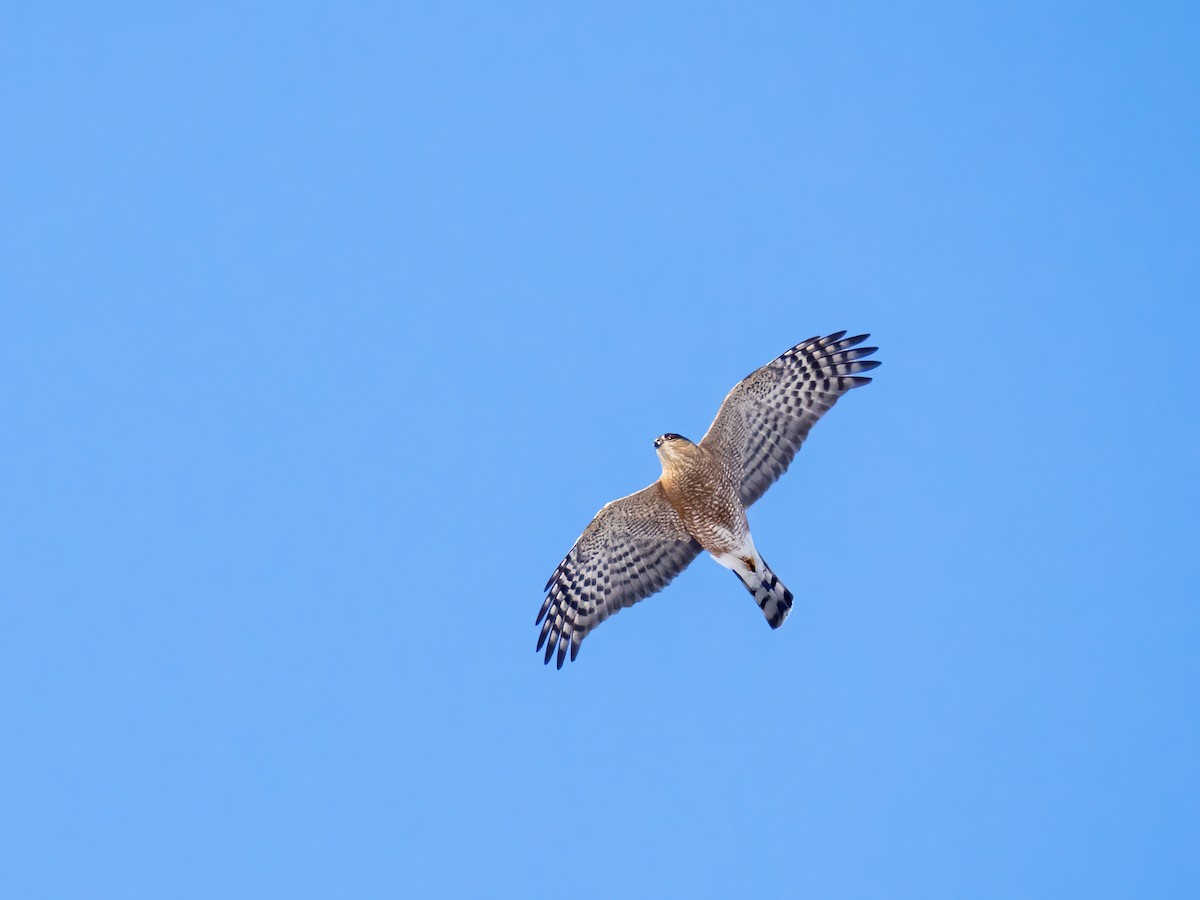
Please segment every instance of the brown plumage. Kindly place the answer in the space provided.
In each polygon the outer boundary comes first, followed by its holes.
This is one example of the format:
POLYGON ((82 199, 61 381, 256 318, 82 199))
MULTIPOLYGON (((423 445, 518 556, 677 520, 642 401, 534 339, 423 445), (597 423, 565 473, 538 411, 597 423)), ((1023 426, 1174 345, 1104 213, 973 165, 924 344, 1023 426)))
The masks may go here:
POLYGON ((712 451, 678 435, 665 435, 655 443, 663 471, 660 480, 668 501, 680 516, 686 530, 706 550, 715 556, 735 551, 749 537, 749 528, 744 508, 738 496, 737 488, 720 461, 712 451))
POLYGON ((699 445, 671 432, 654 440, 663 469, 661 478, 649 487, 603 506, 546 584, 547 595, 536 620, 541 626, 537 647, 561 667, 568 652, 574 660, 583 637, 614 611, 633 604, 663 588, 703 549, 736 574, 755 599, 773 629, 784 622, 794 599, 755 549, 745 512, 787 468, 815 422, 845 393, 872 380, 859 374, 880 365, 866 358, 878 348, 858 346, 868 335, 847 338, 840 332, 800 343, 739 383, 728 395, 699 445))

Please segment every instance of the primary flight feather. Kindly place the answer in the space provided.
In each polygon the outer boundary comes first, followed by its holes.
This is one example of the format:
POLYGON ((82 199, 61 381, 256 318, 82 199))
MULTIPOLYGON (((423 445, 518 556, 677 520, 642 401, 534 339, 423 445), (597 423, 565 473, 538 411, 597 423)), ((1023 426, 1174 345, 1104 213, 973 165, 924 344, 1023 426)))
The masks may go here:
POLYGON ((779 628, 793 605, 793 595, 771 571, 753 544, 745 512, 788 467, 813 426, 844 394, 873 380, 860 374, 881 364, 866 358, 878 348, 859 346, 869 335, 844 338, 845 331, 802 342, 739 382, 724 400, 710 428, 698 444, 669 432, 653 441, 664 471, 653 485, 604 505, 551 576, 544 589, 548 592, 535 623, 541 625, 537 649, 545 648, 545 663, 555 658, 560 669, 568 653, 574 661, 583 638, 608 616, 661 590, 703 550, 736 574, 754 598, 772 628, 779 628))

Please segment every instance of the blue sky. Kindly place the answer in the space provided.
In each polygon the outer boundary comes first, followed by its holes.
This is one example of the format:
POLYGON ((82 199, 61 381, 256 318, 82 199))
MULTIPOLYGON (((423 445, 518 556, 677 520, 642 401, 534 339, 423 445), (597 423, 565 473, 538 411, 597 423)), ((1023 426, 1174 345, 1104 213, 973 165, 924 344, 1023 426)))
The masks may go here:
POLYGON ((42 5, 9 12, 0 42, 5 127, 0 245, 3 513, 0 547, 0 882, 12 897, 779 896, 844 897, 1185 897, 1200 893, 1200 571, 1197 563, 1200 202, 1200 18, 1193 4, 453 4, 42 5), (600 505, 658 477, 651 439, 667 430, 698 438, 731 385, 799 340, 843 328, 871 332, 884 366, 819 424, 790 472, 750 513, 757 545, 798 599, 787 625, 772 633, 735 578, 703 556, 664 592, 606 622, 561 673, 541 666, 533 623, 545 579, 600 505))

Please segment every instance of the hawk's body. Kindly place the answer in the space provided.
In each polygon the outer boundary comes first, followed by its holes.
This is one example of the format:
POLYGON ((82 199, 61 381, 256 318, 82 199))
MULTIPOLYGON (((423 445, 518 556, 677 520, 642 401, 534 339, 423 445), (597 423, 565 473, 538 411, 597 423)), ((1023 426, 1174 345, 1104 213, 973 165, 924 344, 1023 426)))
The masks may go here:
POLYGON ((773 628, 778 627, 791 609, 793 596, 776 578, 754 547, 747 519, 737 486, 731 479, 717 452, 675 435, 665 435, 661 443, 656 441, 664 472, 660 480, 669 503, 680 516, 685 529, 717 562, 733 571, 753 595, 773 628))
POLYGON ((877 367, 877 361, 863 359, 878 348, 858 346, 867 335, 843 339, 845 331, 801 343, 741 381, 726 398, 708 432, 698 445, 669 432, 654 441, 664 471, 660 479, 648 487, 604 506, 548 581, 548 594, 538 616, 541 629, 537 648, 546 644, 545 662, 556 656, 560 668, 569 649, 574 660, 583 637, 610 614, 665 587, 703 549, 736 574, 754 597, 773 629, 782 624, 792 606, 793 596, 778 580, 754 547, 745 511, 785 471, 814 423, 847 391, 871 381, 856 374, 877 367))
POLYGON ((660 480, 667 500, 679 515, 687 532, 706 550, 715 555, 736 552, 749 537, 749 528, 744 508, 738 497, 737 488, 713 452, 678 436, 660 443, 658 448, 664 471, 660 480))

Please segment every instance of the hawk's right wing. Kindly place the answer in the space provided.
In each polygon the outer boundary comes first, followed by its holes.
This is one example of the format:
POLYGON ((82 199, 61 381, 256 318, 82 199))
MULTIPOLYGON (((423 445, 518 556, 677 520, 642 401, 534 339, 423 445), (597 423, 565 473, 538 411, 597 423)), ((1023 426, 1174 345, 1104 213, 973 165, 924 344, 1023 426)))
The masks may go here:
POLYGON ((549 592, 534 624, 543 623, 536 649, 545 648, 545 663, 549 663, 557 648, 557 666, 561 668, 569 646, 571 660, 576 658, 581 640, 606 617, 647 597, 665 587, 699 554, 701 547, 686 531, 678 514, 670 504, 659 481, 644 489, 612 502, 601 509, 550 578, 545 589, 549 592))
POLYGON ((788 467, 814 424, 849 390, 867 384, 873 379, 859 375, 880 365, 879 361, 862 359, 876 352, 877 347, 858 347, 869 335, 844 338, 844 331, 802 342, 742 380, 728 394, 700 445, 716 453, 739 491, 743 505, 749 508, 788 467))

